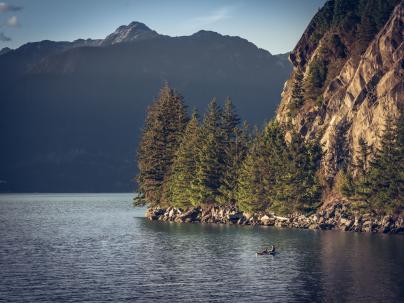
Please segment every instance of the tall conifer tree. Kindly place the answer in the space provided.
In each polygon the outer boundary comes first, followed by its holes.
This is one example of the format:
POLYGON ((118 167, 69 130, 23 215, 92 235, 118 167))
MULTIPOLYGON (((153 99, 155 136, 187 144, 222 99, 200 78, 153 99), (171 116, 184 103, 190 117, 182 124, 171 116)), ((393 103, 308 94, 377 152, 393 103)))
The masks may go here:
POLYGON ((235 193, 237 182, 237 178, 238 170, 242 160, 244 157, 246 152, 248 141, 248 127, 246 123, 240 129, 240 119, 231 100, 227 98, 223 107, 221 121, 222 143, 223 167, 223 171, 222 178, 219 190, 218 202, 222 204, 235 204, 235 193))
POLYGON ((256 131, 251 144, 245 157, 240 166, 238 176, 236 192, 237 205, 242 211, 252 212, 263 211, 268 207, 269 203, 264 182, 266 161, 265 152, 265 147, 262 134, 256 131))
POLYGON ((242 163, 245 159, 250 141, 250 138, 248 132, 248 126, 246 122, 244 122, 242 127, 236 127, 234 130, 234 138, 227 145, 225 149, 225 155, 224 172, 219 190, 220 194, 219 199, 220 204, 235 204, 237 197, 237 190, 239 173, 241 168, 242 163))
POLYGON ((387 116, 383 133, 380 139, 380 148, 377 148, 375 155, 371 161, 366 184, 360 184, 367 189, 363 192, 363 197, 368 203, 371 208, 381 213, 386 213, 397 212, 404 209, 404 168, 403 123, 403 115, 401 114, 398 120, 391 115, 387 116))
POLYGON ((196 171, 195 169, 196 178, 192 183, 191 187, 192 193, 192 205, 200 205, 206 203, 214 203, 217 201, 218 191, 222 179, 224 162, 223 145, 223 133, 221 129, 221 122, 222 112, 215 98, 208 104, 208 109, 204 117, 203 123, 200 130, 200 137, 198 154, 196 158, 196 171))
POLYGON ((291 101, 289 105, 290 114, 291 116, 295 116, 297 112, 302 106, 304 103, 304 99, 303 78, 303 74, 299 71, 297 71, 293 84, 292 89, 291 101))
POLYGON ((164 182, 169 179, 171 168, 175 153, 178 147, 185 127, 187 122, 186 110, 182 97, 165 84, 161 90, 159 96, 148 109, 147 116, 138 151, 138 160, 139 174, 137 177, 139 188, 139 195, 135 203, 139 204, 158 205, 164 203, 163 190, 164 182))
POLYGON ((283 211, 289 213, 294 211, 303 212, 310 211, 317 207, 320 200, 321 192, 320 186, 316 175, 321 154, 320 149, 316 143, 309 144, 305 143, 301 135, 292 131, 291 141, 287 145, 287 159, 285 162, 283 173, 279 175, 277 192, 275 196, 280 198, 282 202, 282 207, 283 211))
POLYGON ((195 110, 185 130, 183 138, 176 154, 175 159, 173 164, 171 180, 170 181, 172 202, 173 206, 180 207, 187 207, 191 206, 192 197, 191 184, 195 179, 196 161, 198 154, 197 146, 199 145, 199 128, 198 115, 195 110))

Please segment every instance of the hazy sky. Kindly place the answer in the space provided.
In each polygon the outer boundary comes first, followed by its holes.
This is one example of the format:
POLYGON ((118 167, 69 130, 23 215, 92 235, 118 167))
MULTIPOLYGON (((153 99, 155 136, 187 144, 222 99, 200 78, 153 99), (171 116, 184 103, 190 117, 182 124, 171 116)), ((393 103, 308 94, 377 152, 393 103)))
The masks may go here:
POLYGON ((286 52, 292 49, 300 37, 312 17, 327 0, 236 0, 232 1, 218 0, 189 1, 183 0, 67 0, 12 0, 4 1, 0 0, 0 48, 7 46, 15 48, 27 42, 38 41, 46 39, 53 40, 74 40, 80 38, 103 38, 121 25, 136 21, 142 22, 159 33, 173 36, 188 35, 202 29, 211 30, 228 35, 236 35, 247 39, 260 47, 268 50, 273 54, 286 52))

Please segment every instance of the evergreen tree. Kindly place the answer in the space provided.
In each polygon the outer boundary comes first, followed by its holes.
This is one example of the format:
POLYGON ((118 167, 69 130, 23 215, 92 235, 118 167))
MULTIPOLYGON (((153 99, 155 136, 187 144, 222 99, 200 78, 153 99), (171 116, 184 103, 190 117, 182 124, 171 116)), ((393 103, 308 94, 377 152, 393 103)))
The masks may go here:
POLYGON ((369 14, 364 14, 360 23, 358 24, 357 29, 357 38, 355 42, 355 46, 354 53, 356 55, 361 55, 367 48, 369 44, 374 38, 377 33, 377 27, 375 22, 374 22, 372 17, 369 12, 369 14))
POLYGON ((357 6, 358 2, 358 0, 333 0, 334 4, 333 25, 337 26, 340 24, 354 11, 357 6))
POLYGON ((227 98, 224 104, 221 117, 221 128, 222 138, 221 151, 223 158, 223 171, 222 178, 220 182, 219 193, 217 201, 222 204, 234 204, 235 200, 235 191, 238 169, 246 151, 247 137, 246 129, 239 128, 240 120, 237 114, 234 106, 229 98, 227 98))
POLYGON ((235 131, 236 127, 238 127, 240 123, 240 119, 236 112, 235 108, 230 98, 226 98, 221 115, 221 125, 220 125, 223 132, 223 141, 225 145, 230 145, 234 139, 236 134, 235 135, 235 131))
POLYGON ((324 87, 325 82, 327 78, 328 68, 328 64, 323 58, 317 58, 311 62, 309 66, 309 70, 304 82, 304 95, 305 99, 316 100, 321 94, 324 87))
POLYGON ((354 189, 355 187, 353 181, 352 175, 345 170, 344 169, 340 169, 336 175, 334 181, 335 188, 337 193, 341 194, 343 196, 348 197, 352 197, 354 194, 354 189))
POLYGON ((269 204, 263 179, 265 174, 265 146, 262 134, 261 135, 257 130, 254 138, 244 160, 241 164, 239 169, 236 193, 237 206, 243 211, 252 212, 262 211, 266 209, 269 204))
POLYGON ((170 183, 171 197, 171 202, 174 207, 188 207, 192 205, 191 202, 191 185, 195 177, 197 150, 196 148, 199 143, 199 128, 198 115, 195 110, 186 128, 180 145, 177 151, 173 165, 170 183))
POLYGON ((161 90, 159 96, 148 109, 147 116, 138 151, 138 161, 139 173, 137 177, 137 181, 139 186, 139 195, 136 200, 135 204, 159 205, 164 203, 163 190, 164 182, 169 179, 171 168, 175 153, 179 145, 183 131, 187 122, 186 110, 182 97, 165 84, 161 90))
POLYGON ((367 183, 361 186, 367 187, 363 197, 369 204, 372 209, 382 213, 387 212, 389 213, 402 210, 404 206, 404 163, 403 128, 403 119, 402 114, 397 122, 392 115, 388 115, 386 119, 385 127, 382 135, 380 139, 380 148, 377 148, 374 158, 370 162, 370 166, 367 183))
POLYGON ((327 63, 323 60, 317 60, 313 62, 313 63, 310 67, 310 74, 312 85, 316 88, 321 89, 323 86, 326 79, 327 73, 327 63))
POLYGON ((375 37, 375 36, 385 24, 390 16, 391 13, 394 8, 401 0, 360 0, 359 3, 357 13, 360 21, 356 29, 356 41, 355 48, 353 51, 355 55, 360 55, 366 50, 370 43, 375 37))
POLYGON ((196 178, 191 185, 192 196, 191 197, 191 201, 193 205, 200 205, 206 203, 214 203, 217 201, 218 191, 223 174, 224 161, 223 146, 223 133, 221 127, 222 112, 215 99, 213 99, 209 104, 200 132, 200 138, 196 160, 196 171, 195 169, 196 178))
POLYGON ((287 162, 285 156, 286 147, 283 130, 276 121, 272 121, 267 125, 261 135, 258 131, 254 139, 245 159, 242 164, 239 175, 237 195, 238 204, 241 209, 254 212, 265 210, 269 207, 272 209, 279 210, 281 203, 277 198, 280 176, 284 173, 284 169, 287 162))
POLYGON ((351 166, 356 170, 356 174, 348 174, 343 189, 343 193, 353 201, 354 206, 358 209, 369 211, 372 210, 381 213, 389 213, 401 211, 404 207, 404 138, 403 114, 398 121, 391 116, 393 115, 387 115, 386 122, 383 133, 380 137, 380 147, 376 149, 374 156, 370 160, 370 152, 369 148, 364 140, 360 141, 359 155, 351 166))
POLYGON ((321 183, 319 179, 319 170, 321 161, 323 154, 322 148, 318 137, 309 142, 302 142, 305 144, 307 152, 307 161, 305 166, 299 168, 304 171, 304 183, 303 189, 305 193, 300 201, 302 202, 302 206, 297 210, 301 211, 306 211, 306 212, 315 210, 320 205, 322 193, 322 187, 321 183))
POLYGON ((277 177, 275 190, 273 194, 274 200, 273 208, 283 213, 289 213, 294 211, 303 212, 313 211, 319 205, 321 194, 321 190, 318 179, 316 174, 321 156, 321 150, 318 143, 306 144, 300 134, 292 131, 291 141, 287 146, 284 152, 286 158, 283 163, 279 163, 275 169, 280 172, 277 177))
MULTIPOLYGON (((368 194, 367 192, 369 187, 367 174, 368 168, 369 159, 371 152, 370 148, 367 143, 366 140, 361 137, 358 142, 359 148, 357 155, 354 159, 353 164, 352 162, 352 167, 355 172, 355 185, 352 189, 355 196, 361 197, 368 194)), ((364 208, 364 204, 363 206, 360 202, 355 204, 357 208, 364 208)))
POLYGON ((267 199, 270 203, 271 210, 282 212, 283 207, 282 194, 282 188, 281 179, 284 177, 288 163, 287 147, 285 139, 285 129, 276 121, 271 121, 266 127, 263 132, 264 144, 264 155, 265 157, 264 174, 263 180, 265 188, 267 199))
POLYGON ((246 155, 248 148, 249 143, 248 126, 245 121, 241 128, 237 127, 234 130, 233 139, 226 145, 225 150, 225 154, 224 171, 221 183, 219 190, 220 196, 219 194, 218 201, 222 204, 234 204, 236 201, 237 182, 240 169, 242 163, 246 155))
POLYGON ((370 153, 371 153, 370 148, 366 140, 361 137, 358 141, 359 147, 359 154, 355 159, 354 167, 357 169, 357 173, 361 176, 365 176, 366 174, 369 159, 370 153))
POLYGON ((292 90, 291 101, 289 105, 289 109, 290 113, 291 116, 295 116, 297 112, 301 107, 304 103, 304 99, 303 80, 303 76, 302 74, 299 70, 296 74, 293 84, 292 90))

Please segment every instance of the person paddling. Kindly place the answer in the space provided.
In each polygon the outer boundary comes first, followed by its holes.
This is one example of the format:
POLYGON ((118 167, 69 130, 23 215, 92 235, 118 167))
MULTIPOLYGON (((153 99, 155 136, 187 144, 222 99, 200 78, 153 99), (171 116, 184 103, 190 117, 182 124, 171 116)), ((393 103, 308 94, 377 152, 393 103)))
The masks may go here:
POLYGON ((275 245, 271 245, 271 249, 269 251, 268 247, 265 247, 261 252, 257 253, 263 255, 268 254, 274 254, 275 252, 275 245))

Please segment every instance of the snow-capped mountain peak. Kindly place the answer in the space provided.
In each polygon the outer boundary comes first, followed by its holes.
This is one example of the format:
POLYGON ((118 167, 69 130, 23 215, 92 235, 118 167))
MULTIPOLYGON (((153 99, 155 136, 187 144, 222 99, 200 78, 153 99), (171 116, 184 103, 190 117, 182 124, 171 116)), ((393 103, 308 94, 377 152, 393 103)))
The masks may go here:
POLYGON ((123 43, 141 40, 151 39, 160 36, 156 31, 152 30, 144 24, 140 22, 132 22, 128 25, 123 25, 119 27, 111 34, 106 37, 103 41, 101 45, 111 45, 119 43, 123 43))

